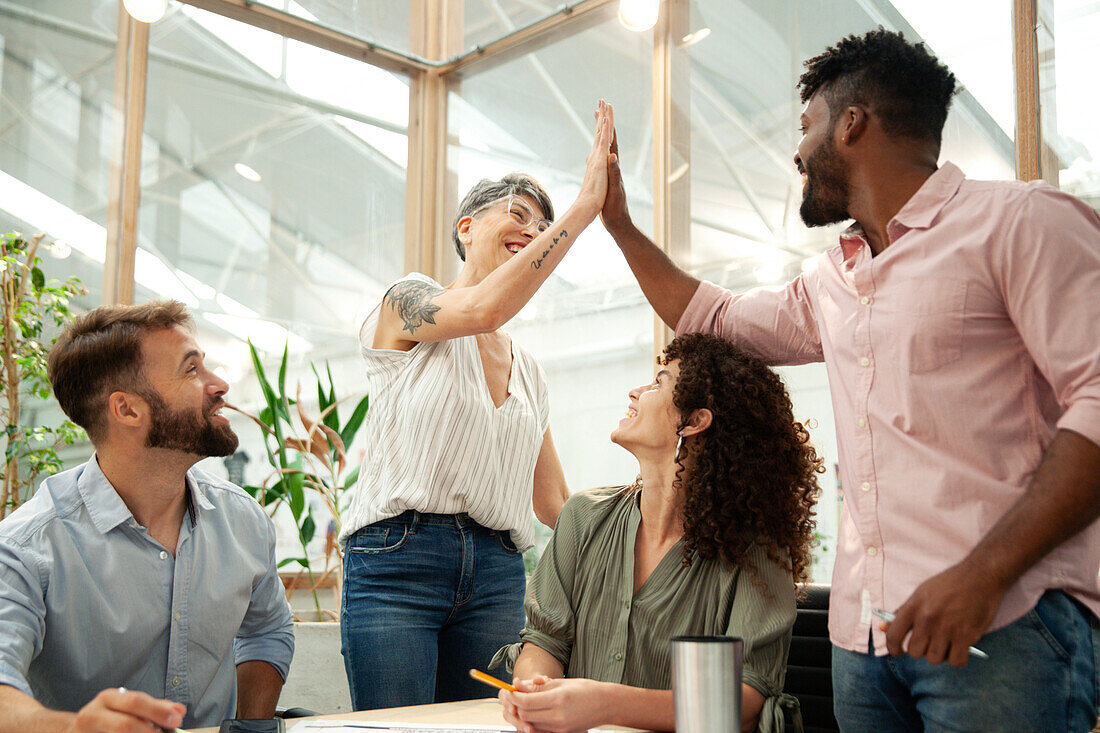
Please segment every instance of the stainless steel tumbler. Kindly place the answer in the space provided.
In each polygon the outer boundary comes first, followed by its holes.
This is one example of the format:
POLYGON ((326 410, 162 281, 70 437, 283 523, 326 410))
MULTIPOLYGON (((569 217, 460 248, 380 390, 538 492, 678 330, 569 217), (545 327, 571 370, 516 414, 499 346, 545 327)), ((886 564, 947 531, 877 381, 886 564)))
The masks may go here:
POLYGON ((743 641, 739 638, 719 636, 678 636, 671 639, 671 672, 676 729, 677 733, 736 733, 740 732, 743 641))

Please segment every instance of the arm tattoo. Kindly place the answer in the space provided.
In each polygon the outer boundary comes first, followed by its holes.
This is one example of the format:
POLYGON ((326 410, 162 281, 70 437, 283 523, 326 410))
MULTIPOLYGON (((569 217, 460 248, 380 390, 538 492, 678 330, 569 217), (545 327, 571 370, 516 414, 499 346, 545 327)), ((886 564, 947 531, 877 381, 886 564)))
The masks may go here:
POLYGON ((443 293, 443 289, 421 281, 410 280, 398 283, 388 293, 385 298, 393 309, 403 321, 405 325, 403 329, 411 334, 425 323, 435 325, 434 314, 442 309, 430 302, 436 297, 443 293))
POLYGON ((552 238, 552 242, 540 255, 537 260, 531 262, 532 267, 537 270, 541 268, 542 263, 550 252, 559 241, 559 239, 567 236, 568 232, 563 229, 558 236, 552 238))

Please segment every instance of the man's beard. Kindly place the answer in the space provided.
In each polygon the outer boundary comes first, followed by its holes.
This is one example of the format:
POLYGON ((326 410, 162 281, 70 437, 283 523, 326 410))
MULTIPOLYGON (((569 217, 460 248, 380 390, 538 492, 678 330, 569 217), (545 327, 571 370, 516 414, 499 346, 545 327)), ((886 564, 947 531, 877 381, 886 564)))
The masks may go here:
POLYGON ((809 227, 823 226, 843 221, 851 218, 848 212, 848 197, 847 166, 841 158, 831 136, 811 156, 803 160, 803 168, 807 176, 807 182, 799 212, 804 223, 809 227))
MULTIPOLYGON (((176 450, 205 457, 233 455, 238 446, 238 438, 229 425, 214 424, 206 415, 194 410, 172 411, 162 397, 152 390, 142 391, 142 396, 151 406, 151 425, 146 440, 146 447, 176 450)), ((211 411, 217 404, 221 401, 211 404, 211 411)))

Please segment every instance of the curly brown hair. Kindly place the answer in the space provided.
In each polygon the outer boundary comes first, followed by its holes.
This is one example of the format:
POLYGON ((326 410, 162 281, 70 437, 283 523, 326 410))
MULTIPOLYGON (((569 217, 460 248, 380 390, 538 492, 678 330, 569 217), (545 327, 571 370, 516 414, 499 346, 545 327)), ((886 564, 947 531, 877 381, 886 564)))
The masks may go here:
MULTIPOLYGON (((679 359, 679 376, 673 392, 673 403, 683 415, 681 429, 695 409, 706 408, 712 413, 712 423, 704 432, 685 438, 678 454, 677 488, 682 492, 685 565, 695 552, 704 559, 719 559, 731 567, 746 565, 750 547, 759 543, 769 558, 791 571, 797 584, 808 580, 815 523, 812 512, 819 492, 817 474, 825 471, 803 424, 794 420, 790 398, 780 377, 761 361, 740 351, 725 339, 705 334, 687 334, 672 340, 659 360, 662 365, 679 359)), ((759 578, 757 569, 749 565, 751 575, 759 578)))

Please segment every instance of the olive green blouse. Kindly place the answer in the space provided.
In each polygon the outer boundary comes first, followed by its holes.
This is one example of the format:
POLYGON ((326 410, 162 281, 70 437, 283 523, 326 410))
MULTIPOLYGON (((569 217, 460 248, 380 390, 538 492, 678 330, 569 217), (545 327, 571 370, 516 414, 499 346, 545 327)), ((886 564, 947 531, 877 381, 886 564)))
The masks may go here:
POLYGON ((757 582, 748 570, 727 567, 719 561, 695 557, 689 567, 683 567, 683 549, 680 541, 668 551, 636 594, 633 590, 635 539, 640 520, 639 490, 631 487, 608 487, 577 493, 565 504, 552 537, 530 581, 525 601, 527 620, 520 642, 500 649, 490 667, 504 663, 511 670, 525 641, 541 647, 560 661, 568 677, 581 677, 652 689, 671 689, 669 639, 678 635, 727 635, 744 639, 743 681, 766 697, 758 728, 765 733, 782 730, 782 713, 779 705, 792 629, 796 613, 795 588, 791 572, 769 559, 761 546, 754 547, 748 558, 757 568, 757 582))

